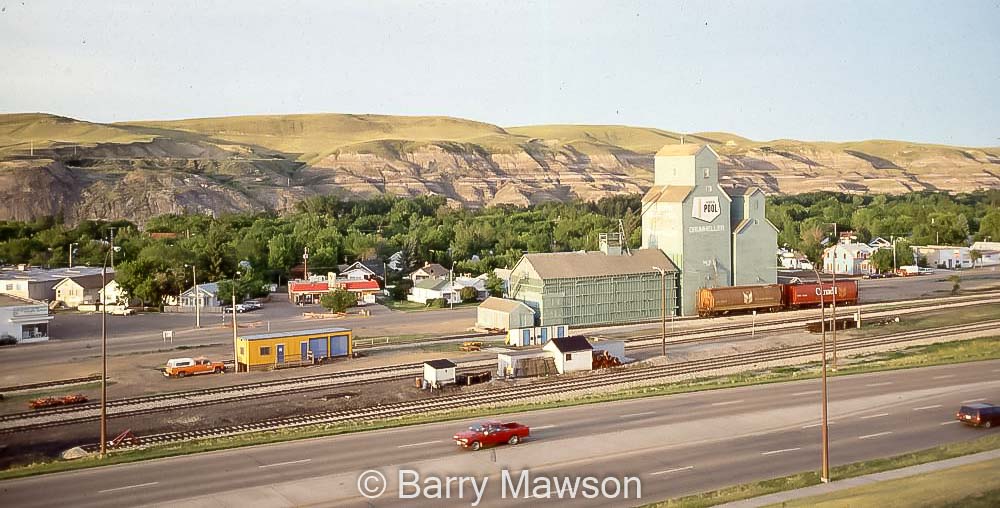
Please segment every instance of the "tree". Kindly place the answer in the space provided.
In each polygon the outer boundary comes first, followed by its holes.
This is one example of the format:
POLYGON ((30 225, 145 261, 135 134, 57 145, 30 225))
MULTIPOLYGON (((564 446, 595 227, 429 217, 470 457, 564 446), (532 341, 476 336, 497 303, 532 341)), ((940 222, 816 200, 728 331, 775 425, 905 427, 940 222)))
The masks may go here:
POLYGON ((953 285, 951 291, 951 295, 956 295, 959 293, 960 289, 961 277, 958 275, 952 275, 947 279, 954 284, 953 285))
POLYGON ((343 289, 337 289, 322 296, 320 300, 321 305, 332 312, 343 313, 349 308, 357 305, 357 297, 352 293, 343 289))
POLYGON ((478 298, 478 292, 475 287, 468 286, 464 287, 460 291, 460 295, 462 302, 475 302, 478 298))
POLYGON ((974 268, 978 262, 982 259, 982 252, 977 249, 974 249, 970 250, 970 255, 972 262, 974 268))
POLYGON ((879 273, 890 271, 893 267, 893 254, 891 249, 883 249, 878 250, 870 257, 869 262, 879 273))
POLYGON ((485 284, 486 288, 491 296, 498 297, 503 296, 504 290, 504 281, 496 275, 494 271, 489 271, 485 284))

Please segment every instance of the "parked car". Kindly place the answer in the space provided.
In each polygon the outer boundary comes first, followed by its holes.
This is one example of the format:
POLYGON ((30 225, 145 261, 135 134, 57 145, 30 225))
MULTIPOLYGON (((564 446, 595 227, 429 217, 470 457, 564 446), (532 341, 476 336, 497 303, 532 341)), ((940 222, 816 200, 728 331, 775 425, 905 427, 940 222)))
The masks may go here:
POLYGON ((169 359, 163 371, 164 376, 182 378, 190 375, 209 374, 216 373, 221 374, 225 372, 225 367, 224 363, 211 361, 203 357, 194 359, 190 358, 169 359))
POLYGON ((530 433, 529 427, 518 423, 486 422, 469 427, 466 431, 456 433, 453 437, 457 445, 476 451, 486 446, 491 446, 506 443, 514 446, 528 437, 530 433))
POLYGON ((989 428, 1000 423, 1000 406, 984 403, 976 403, 962 406, 956 414, 956 419, 970 426, 981 426, 985 428, 989 428))
POLYGON ((257 300, 246 300, 242 305, 248 310, 257 310, 262 308, 262 304, 257 300))
MULTIPOLYGON (((248 311, 248 307, 243 304, 236 304, 235 309, 237 313, 243 313, 248 311)), ((235 307, 231 305, 227 305, 223 307, 223 313, 232 313, 235 307)))
POLYGON ((107 313, 114 315, 128 316, 135 315, 135 310, 124 306, 113 306, 115 307, 108 306, 107 313))

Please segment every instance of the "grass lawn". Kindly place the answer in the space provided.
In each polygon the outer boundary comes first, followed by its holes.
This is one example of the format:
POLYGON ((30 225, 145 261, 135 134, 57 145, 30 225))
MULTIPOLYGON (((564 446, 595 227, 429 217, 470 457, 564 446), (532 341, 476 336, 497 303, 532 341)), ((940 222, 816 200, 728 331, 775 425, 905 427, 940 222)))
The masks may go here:
MULTIPOLYGON (((451 309, 450 307, 440 308, 432 308, 420 303, 408 301, 394 301, 388 299, 379 303, 390 309, 405 312, 434 311, 446 311, 451 309)), ((471 302, 454 304, 454 308, 471 307, 478 306, 481 302, 471 302)))
POLYGON ((1000 459, 956 467, 941 471, 881 482, 825 495, 794 500, 780 505, 786 507, 823 507, 827 508, 861 506, 876 506, 886 508, 898 507, 939 506, 986 506, 1000 506, 1000 459))

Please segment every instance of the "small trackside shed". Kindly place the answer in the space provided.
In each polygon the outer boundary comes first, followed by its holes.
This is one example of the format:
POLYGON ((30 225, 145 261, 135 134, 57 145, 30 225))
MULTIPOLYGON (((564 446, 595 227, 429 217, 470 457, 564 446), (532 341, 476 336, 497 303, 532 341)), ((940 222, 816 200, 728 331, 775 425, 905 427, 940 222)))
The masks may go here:
POLYGON ((353 351, 352 329, 334 327, 317 329, 270 333, 241 336, 237 338, 237 360, 240 370, 264 370, 325 362, 333 358, 350 356, 353 351))
POLYGON ((424 362, 424 379, 431 387, 439 387, 448 384, 454 384, 456 376, 456 364, 446 359, 437 359, 424 362))
POLYGON ((584 336, 571 336, 570 337, 552 338, 542 349, 553 355, 557 371, 562 374, 579 371, 587 371, 592 370, 592 347, 584 336))
POLYGON ((477 328, 507 330, 533 327, 535 322, 535 313, 530 307, 519 301, 493 297, 489 297, 480 304, 477 309, 477 328))

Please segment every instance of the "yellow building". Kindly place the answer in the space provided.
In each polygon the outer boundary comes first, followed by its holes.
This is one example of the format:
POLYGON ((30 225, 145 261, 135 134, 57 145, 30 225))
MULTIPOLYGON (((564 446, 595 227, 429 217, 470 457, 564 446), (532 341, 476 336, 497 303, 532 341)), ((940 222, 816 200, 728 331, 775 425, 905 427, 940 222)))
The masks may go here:
POLYGON ((237 360, 240 370, 257 370, 320 363, 332 358, 350 356, 353 351, 353 343, 352 330, 345 328, 324 328, 318 329, 270 333, 240 336, 237 340, 238 351, 237 360))

